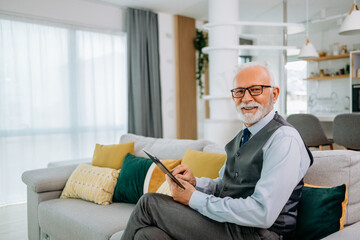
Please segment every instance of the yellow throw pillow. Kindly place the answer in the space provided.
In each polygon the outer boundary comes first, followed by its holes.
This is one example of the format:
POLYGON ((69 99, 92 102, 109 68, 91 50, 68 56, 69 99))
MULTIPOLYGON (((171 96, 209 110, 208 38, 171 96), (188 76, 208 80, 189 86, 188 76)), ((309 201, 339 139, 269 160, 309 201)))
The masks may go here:
POLYGON ((184 164, 188 165, 195 177, 205 177, 214 179, 218 177, 219 177, 219 172, 221 168, 224 164, 226 159, 226 154, 213 153, 207 152, 202 152, 189 149, 188 149, 185 154, 182 160, 181 164, 184 164))
POLYGON ((122 165, 123 161, 125 157, 128 153, 133 154, 134 154, 134 142, 130 142, 126 143, 111 145, 104 145, 96 144, 96 145, 93 157, 92 164, 94 166, 100 167, 104 167, 116 169, 120 169, 122 165))
MULTIPOLYGON (((166 179, 165 178, 165 174, 153 163, 148 170, 144 183, 143 193, 152 192, 156 192, 158 189, 166 179)), ((161 162, 170 170, 181 164, 181 159, 179 160, 162 160, 161 162)))
POLYGON ((72 198, 81 199, 97 203, 103 205, 109 205, 112 201, 114 191, 120 171, 114 169, 97 167, 85 164, 80 164, 73 172, 69 178, 61 195, 60 198, 72 198))

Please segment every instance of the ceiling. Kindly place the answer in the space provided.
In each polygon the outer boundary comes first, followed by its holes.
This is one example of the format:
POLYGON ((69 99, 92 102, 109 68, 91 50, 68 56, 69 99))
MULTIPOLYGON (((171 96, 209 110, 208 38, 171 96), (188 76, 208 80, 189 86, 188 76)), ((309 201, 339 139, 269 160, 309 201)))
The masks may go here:
MULTIPOLYGON (((197 19, 198 20, 208 20, 208 10, 209 0, 93 0, 91 1, 104 2, 117 5, 125 8, 129 7, 145 9, 160 12, 185 16, 197 19)), ((239 21, 265 21, 282 22, 283 0, 239 0, 239 9, 240 17, 239 21)), ((353 0, 309 0, 309 18, 313 20, 348 13, 353 3, 353 0), (322 17, 321 16, 321 12, 323 12, 322 17)), ((306 0, 287 0, 288 16, 288 22, 297 22, 295 23, 305 22, 306 18, 306 0)), ((225 4, 227 0, 223 0, 225 4)))

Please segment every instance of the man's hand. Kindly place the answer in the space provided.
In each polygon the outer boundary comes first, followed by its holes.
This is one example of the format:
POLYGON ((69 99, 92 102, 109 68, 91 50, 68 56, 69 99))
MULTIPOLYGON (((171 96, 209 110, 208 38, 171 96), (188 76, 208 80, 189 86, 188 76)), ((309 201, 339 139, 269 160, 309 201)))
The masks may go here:
POLYGON ((176 167, 172 170, 172 174, 177 178, 188 182, 193 186, 196 186, 196 180, 190 169, 187 165, 183 164, 185 165, 180 165, 176 167))
POLYGON ((178 177, 182 175, 177 175, 177 178, 182 184, 186 189, 185 190, 180 187, 167 175, 165 175, 167 181, 170 187, 171 193, 172 196, 174 200, 181 203, 185 205, 189 205, 189 202, 192 195, 195 190, 194 186, 188 182, 178 177))

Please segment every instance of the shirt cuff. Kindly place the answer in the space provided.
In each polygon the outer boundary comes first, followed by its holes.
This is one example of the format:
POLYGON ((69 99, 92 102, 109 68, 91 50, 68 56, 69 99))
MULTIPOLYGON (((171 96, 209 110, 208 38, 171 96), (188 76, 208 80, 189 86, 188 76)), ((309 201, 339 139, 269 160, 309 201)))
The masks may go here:
POLYGON ((205 205, 204 203, 208 197, 209 195, 206 194, 197 190, 195 190, 192 195, 189 201, 189 206, 193 209, 197 211, 198 211, 205 205))
POLYGON ((196 187, 195 185, 196 190, 200 190, 200 191, 205 188, 206 184, 207 186, 207 181, 203 178, 201 178, 195 177, 196 181, 196 187))

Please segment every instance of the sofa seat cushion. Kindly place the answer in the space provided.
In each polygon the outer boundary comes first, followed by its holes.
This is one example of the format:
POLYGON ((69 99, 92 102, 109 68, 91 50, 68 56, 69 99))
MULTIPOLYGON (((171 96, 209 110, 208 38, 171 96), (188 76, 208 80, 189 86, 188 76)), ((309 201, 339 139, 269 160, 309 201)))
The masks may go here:
POLYGON ((153 154, 161 160, 168 159, 172 159, 176 160, 180 159, 184 156, 187 149, 190 149, 199 151, 203 151, 204 147, 212 142, 205 140, 194 140, 172 139, 166 139, 146 137, 141 136, 133 134, 123 134, 120 139, 120 143, 131 142, 135 142, 134 151, 134 155, 142 157, 146 157, 148 156, 143 152, 143 148, 153 154))
POLYGON ((120 231, 114 234, 109 240, 121 240, 121 238, 124 232, 124 230, 120 231))
POLYGON ((39 224, 42 231, 61 240, 75 239, 80 240, 107 240, 115 233, 124 229, 135 205, 126 203, 115 203, 105 206, 78 199, 52 199, 54 200, 45 201, 39 204, 39 224))
POLYGON ((339 231, 336 232, 322 239, 323 240, 352 240, 359 239, 360 233, 360 222, 358 222, 344 228, 343 230, 339 231))

